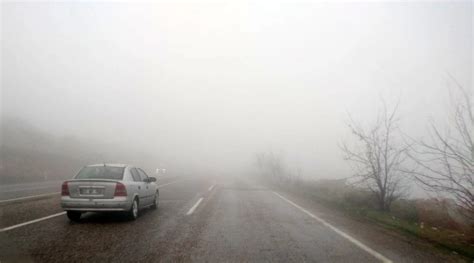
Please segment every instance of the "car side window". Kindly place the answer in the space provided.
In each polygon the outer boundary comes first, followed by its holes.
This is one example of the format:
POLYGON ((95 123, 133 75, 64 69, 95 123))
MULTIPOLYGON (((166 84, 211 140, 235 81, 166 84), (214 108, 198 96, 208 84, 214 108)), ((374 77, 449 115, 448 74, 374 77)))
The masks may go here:
POLYGON ((142 179, 141 179, 139 174, 136 168, 132 168, 131 170, 130 168, 131 175, 132 173, 133 180, 137 182, 142 181, 142 179))
POLYGON ((140 175, 141 181, 145 181, 146 177, 147 179, 148 177, 144 171, 139 168, 137 169, 140 175))

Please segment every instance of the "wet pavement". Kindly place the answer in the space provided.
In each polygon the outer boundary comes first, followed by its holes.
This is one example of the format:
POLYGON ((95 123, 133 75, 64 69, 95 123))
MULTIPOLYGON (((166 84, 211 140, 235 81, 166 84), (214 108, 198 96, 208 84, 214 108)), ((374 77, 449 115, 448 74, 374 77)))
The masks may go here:
MULTIPOLYGON (((282 195, 304 207, 308 213, 281 198, 272 190, 248 180, 199 177, 195 178, 171 178, 158 182, 160 189, 160 202, 158 210, 144 209, 137 220, 131 221, 119 213, 86 213, 80 223, 71 223, 65 215, 59 215, 45 220, 6 231, 0 232, 0 262, 6 262, 215 262, 380 262, 385 259, 395 262, 442 262, 463 260, 458 257, 437 251, 428 244, 395 234, 379 227, 347 218, 337 213, 282 193, 282 195), (309 213, 329 223, 336 231, 307 214, 309 213), (346 233, 357 241, 352 240, 340 233, 346 233), (368 249, 361 248, 356 242, 364 244, 368 249), (375 254, 379 253, 384 258, 377 258, 375 254)), ((1 218, 0 229, 61 212, 59 205, 59 194, 39 199, 0 204, 1 218)))

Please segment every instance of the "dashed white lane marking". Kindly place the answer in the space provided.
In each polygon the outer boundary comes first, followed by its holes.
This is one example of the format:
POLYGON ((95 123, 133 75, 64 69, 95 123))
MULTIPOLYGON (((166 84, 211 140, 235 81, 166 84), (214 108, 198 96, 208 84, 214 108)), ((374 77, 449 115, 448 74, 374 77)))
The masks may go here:
POLYGON ((183 180, 172 181, 174 182, 167 183, 160 185, 158 185, 158 188, 161 188, 165 186, 173 184, 186 180, 187 179, 181 179, 183 180))
POLYGON ((66 212, 61 212, 56 214, 55 214, 44 217, 29 221, 19 224, 4 228, 0 229, 0 233, 3 232, 4 232, 21 227, 27 225, 31 224, 45 220, 59 216, 66 214, 66 212))
POLYGON ((2 200, 0 200, 0 204, 5 203, 19 201, 31 199, 42 197, 56 195, 61 193, 59 192, 55 192, 53 193, 49 193, 37 195, 21 197, 17 198, 2 200))
POLYGON ((203 200, 202 196, 189 210, 186 214, 187 215, 191 215, 203 200))
MULTIPOLYGON (((20 227, 28 225, 42 221, 59 216, 66 214, 66 212, 62 212, 40 218, 29 221, 15 225, 7 227, 0 229, 0 233, 15 229, 20 227)), ((185 179, 177 181, 176 181, 165 184, 159 185, 158 188, 163 187, 167 185, 173 184, 184 180, 185 179)), ((195 205, 194 210, 200 202, 201 200, 195 205)))
POLYGON ((212 190, 215 186, 215 184, 211 185, 208 190, 208 191, 212 191, 212 190))
POLYGON ((376 251, 344 232, 330 224, 326 221, 315 215, 288 199, 284 197, 276 192, 272 192, 280 198, 293 206, 297 208, 309 216, 318 221, 338 234, 354 244, 360 248, 373 256, 378 259, 382 262, 387 263, 391 263, 392 261, 376 251))

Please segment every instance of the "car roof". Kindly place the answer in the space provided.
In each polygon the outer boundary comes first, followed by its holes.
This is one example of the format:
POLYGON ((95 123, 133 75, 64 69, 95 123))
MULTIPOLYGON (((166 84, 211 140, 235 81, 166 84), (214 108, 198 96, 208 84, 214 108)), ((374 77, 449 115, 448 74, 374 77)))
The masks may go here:
POLYGON ((99 164, 93 164, 85 166, 87 167, 93 167, 102 166, 117 167, 126 167, 130 165, 126 164, 118 164, 106 163, 103 163, 99 164))

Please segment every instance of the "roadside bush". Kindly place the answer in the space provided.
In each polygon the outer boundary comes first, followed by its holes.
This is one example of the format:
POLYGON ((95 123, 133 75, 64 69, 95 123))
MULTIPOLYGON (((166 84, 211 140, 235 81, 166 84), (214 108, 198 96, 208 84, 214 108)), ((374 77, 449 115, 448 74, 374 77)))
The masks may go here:
POLYGON ((416 208, 419 214, 419 221, 434 226, 438 228, 453 229, 463 229, 462 222, 458 221, 458 223, 454 218, 457 214, 456 206, 452 203, 450 203, 445 200, 441 201, 436 199, 427 199, 423 200, 416 200, 416 208))
POLYGON ((377 201, 373 193, 366 191, 362 189, 353 188, 349 188, 344 194, 344 198, 343 201, 344 206, 352 208, 375 209, 377 208, 377 201))
POLYGON ((392 204, 391 213, 393 216, 412 222, 418 222, 419 218, 418 209, 415 201, 413 200, 412 200, 401 199, 396 201, 392 204))

